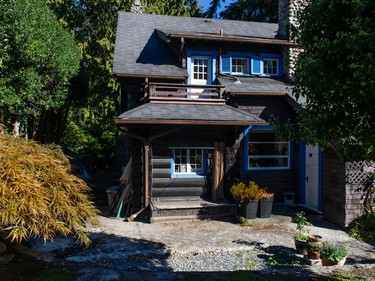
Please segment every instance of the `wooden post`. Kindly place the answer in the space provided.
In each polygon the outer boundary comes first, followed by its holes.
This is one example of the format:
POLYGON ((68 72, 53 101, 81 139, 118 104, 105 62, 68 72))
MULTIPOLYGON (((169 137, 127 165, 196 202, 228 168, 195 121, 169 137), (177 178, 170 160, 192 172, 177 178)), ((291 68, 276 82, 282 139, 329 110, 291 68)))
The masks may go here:
POLYGON ((217 201, 222 200, 224 196, 223 192, 224 170, 224 159, 225 143, 223 142, 215 142, 214 145, 214 161, 213 178, 212 195, 212 199, 213 201, 217 201))
POLYGON ((146 142, 144 144, 144 207, 147 207, 149 204, 149 144, 150 143, 146 142))

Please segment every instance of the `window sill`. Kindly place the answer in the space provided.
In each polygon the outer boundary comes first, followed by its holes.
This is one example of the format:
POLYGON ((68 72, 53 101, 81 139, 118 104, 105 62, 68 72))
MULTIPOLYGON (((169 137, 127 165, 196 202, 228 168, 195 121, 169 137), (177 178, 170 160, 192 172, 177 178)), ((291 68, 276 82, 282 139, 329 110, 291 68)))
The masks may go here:
POLYGON ((170 176, 172 177, 170 178, 206 178, 206 176, 205 175, 191 174, 174 174, 170 176))

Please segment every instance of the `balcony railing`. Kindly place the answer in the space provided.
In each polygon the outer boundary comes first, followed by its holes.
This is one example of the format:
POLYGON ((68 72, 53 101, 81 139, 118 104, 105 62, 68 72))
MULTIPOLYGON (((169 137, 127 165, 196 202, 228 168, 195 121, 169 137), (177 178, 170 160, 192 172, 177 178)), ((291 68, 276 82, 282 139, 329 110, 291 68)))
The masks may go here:
POLYGON ((222 100, 225 87, 224 85, 202 85, 184 84, 162 83, 151 83, 151 81, 148 85, 148 97, 150 100, 159 98, 162 99, 206 99, 222 100))

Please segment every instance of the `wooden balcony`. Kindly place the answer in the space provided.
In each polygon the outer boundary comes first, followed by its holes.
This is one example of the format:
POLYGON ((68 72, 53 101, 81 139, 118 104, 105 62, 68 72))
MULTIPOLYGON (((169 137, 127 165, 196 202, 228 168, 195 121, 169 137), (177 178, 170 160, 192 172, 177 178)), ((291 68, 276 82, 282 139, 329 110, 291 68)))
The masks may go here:
POLYGON ((152 101, 169 101, 202 102, 214 103, 215 102, 226 102, 223 96, 225 89, 225 85, 202 85, 184 84, 162 83, 148 83, 148 91, 146 90, 146 98, 152 101))

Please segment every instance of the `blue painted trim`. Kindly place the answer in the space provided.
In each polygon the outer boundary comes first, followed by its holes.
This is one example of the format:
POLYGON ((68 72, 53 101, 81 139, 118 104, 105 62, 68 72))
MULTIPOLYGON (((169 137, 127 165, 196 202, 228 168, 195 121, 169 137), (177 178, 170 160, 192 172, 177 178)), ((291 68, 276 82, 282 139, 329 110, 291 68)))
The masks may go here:
POLYGON ((292 172, 294 169, 294 143, 293 141, 289 141, 289 168, 292 172))
POLYGON ((306 156, 306 143, 303 141, 301 141, 300 144, 300 163, 299 167, 300 173, 299 186, 299 203, 301 204, 305 204, 306 202, 306 156))
POLYGON ((320 148, 319 147, 318 162, 318 197, 318 211, 321 211, 322 207, 322 152, 320 148))
POLYGON ((194 56, 207 56, 211 57, 211 76, 209 80, 208 78, 209 84, 213 84, 213 83, 216 79, 216 69, 218 52, 214 51, 191 50, 190 50, 186 50, 187 60, 187 70, 189 75, 188 82, 190 85, 191 81, 191 57, 194 56))
MULTIPOLYGON (((173 150, 172 148, 171 153, 170 159, 170 164, 171 178, 206 178, 207 176, 207 160, 208 156, 207 149, 202 149, 203 158, 202 161, 203 161, 202 166, 202 174, 193 174, 195 173, 187 174, 176 174, 174 171, 175 166, 173 150)), ((191 149, 194 149, 194 147, 191 147, 191 149)), ((185 148, 188 149, 190 148, 185 148)))
MULTIPOLYGON (((257 53, 237 52, 227 52, 220 57, 225 58, 229 57, 231 63, 231 58, 233 57, 237 57, 248 58, 249 60, 249 75, 254 75, 264 77, 281 77, 283 73, 283 63, 282 56, 281 54, 269 53, 257 53), (263 60, 266 58, 278 59, 278 73, 277 75, 273 75, 263 74, 263 60), (254 60, 259 60, 260 65, 259 66, 259 71, 254 72, 254 60)), ((247 76, 245 75, 239 75, 242 76, 247 76)), ((230 69, 230 74, 231 72, 231 67, 230 69)))
POLYGON ((262 131, 274 131, 274 126, 270 125, 265 126, 253 125, 255 126, 250 126, 248 129, 250 128, 251 130, 262 131))

